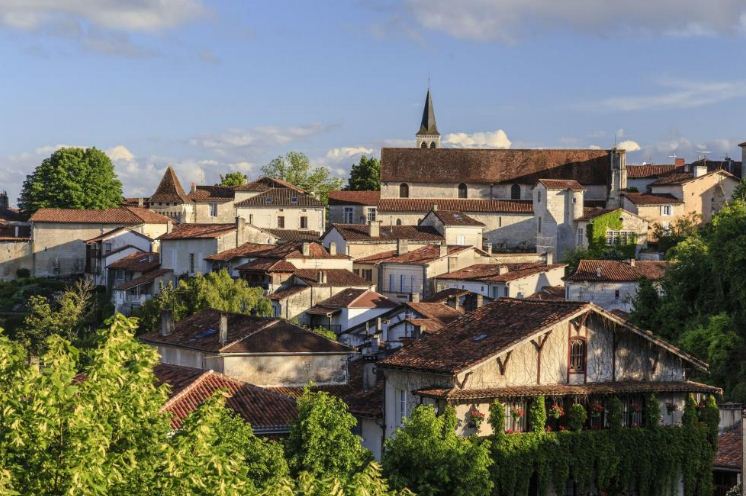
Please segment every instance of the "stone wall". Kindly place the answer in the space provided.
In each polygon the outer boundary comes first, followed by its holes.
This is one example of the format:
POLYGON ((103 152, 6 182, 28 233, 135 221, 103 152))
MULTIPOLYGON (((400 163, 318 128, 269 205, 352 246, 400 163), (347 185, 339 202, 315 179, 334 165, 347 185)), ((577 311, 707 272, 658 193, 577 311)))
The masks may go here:
POLYGON ((30 240, 6 240, 0 241, 0 280, 11 280, 16 278, 16 272, 20 269, 26 269, 31 272, 33 269, 32 244, 30 240))
POLYGON ((223 356, 222 361, 222 372, 231 377, 259 386, 277 386, 302 387, 311 382, 317 385, 329 385, 346 384, 348 379, 346 354, 310 354, 300 355, 289 354, 281 355, 223 356))
POLYGON ((275 229, 282 228, 292 230, 297 230, 301 229, 301 217, 305 216, 307 219, 307 229, 312 231, 323 232, 325 228, 325 213, 323 207, 310 207, 306 208, 298 207, 268 208, 251 206, 253 207, 236 207, 236 215, 244 218, 246 222, 260 228, 266 228, 275 229), (278 223, 278 217, 284 217, 284 227, 280 227, 278 223))

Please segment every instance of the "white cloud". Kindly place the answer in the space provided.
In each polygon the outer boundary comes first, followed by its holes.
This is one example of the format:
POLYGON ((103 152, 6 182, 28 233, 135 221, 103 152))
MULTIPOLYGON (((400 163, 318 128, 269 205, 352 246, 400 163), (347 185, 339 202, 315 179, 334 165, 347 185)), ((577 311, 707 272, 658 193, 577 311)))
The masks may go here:
POLYGON ((511 142, 508 138, 506 133, 502 130, 495 131, 468 133, 453 133, 445 135, 443 139, 444 144, 452 147, 461 148, 510 148, 511 142))
POLYGON ((0 23, 13 28, 24 30, 31 30, 73 23, 86 23, 101 28, 125 31, 141 31, 150 32, 175 27, 200 16, 205 10, 200 0, 97 0, 92 2, 83 0, 0 0, 0 23))
POLYGON ((627 152, 633 152, 637 151, 641 149, 640 145, 635 141, 631 140, 627 140, 620 142, 617 144, 617 148, 625 150, 627 152))
POLYGON ((134 160, 134 156, 128 148, 123 145, 117 145, 107 150, 106 149, 106 153, 112 161, 130 161, 134 160))
POLYGON ((746 81, 721 81, 701 82, 678 80, 660 81, 660 84, 668 90, 654 95, 626 96, 613 97, 591 104, 592 108, 616 111, 630 111, 672 108, 677 108, 681 109, 699 107, 734 99, 746 97, 746 81))
POLYGON ((330 127, 317 123, 291 127, 263 126, 247 130, 237 129, 230 129, 221 133, 198 136, 189 140, 190 144, 213 151, 222 155, 227 155, 231 153, 241 153, 248 149, 255 148, 262 148, 279 145, 283 145, 319 134, 325 131, 330 127))
POLYGON ((544 31, 571 30, 603 37, 619 35, 646 35, 693 36, 742 33, 746 24, 746 7, 742 1, 732 0, 627 0, 623 1, 601 0, 461 0, 456 3, 451 0, 407 0, 410 13, 420 25, 426 28, 444 32, 453 37, 483 41, 494 40, 509 42, 544 31))
POLYGON ((330 149, 326 154, 326 159, 330 161, 339 161, 362 155, 372 155, 374 151, 373 148, 371 148, 360 146, 354 147, 342 147, 330 149))

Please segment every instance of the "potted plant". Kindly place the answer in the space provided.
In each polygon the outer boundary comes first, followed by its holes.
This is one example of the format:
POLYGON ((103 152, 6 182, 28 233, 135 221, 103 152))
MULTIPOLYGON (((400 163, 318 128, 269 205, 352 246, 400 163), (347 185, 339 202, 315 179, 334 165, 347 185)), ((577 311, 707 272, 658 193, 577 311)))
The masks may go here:
POLYGON ((591 403, 591 407, 590 409, 592 418, 598 418, 602 416, 605 410, 603 403, 599 401, 594 401, 591 403))
POLYGON ((519 421, 521 417, 523 417, 524 413, 523 409, 520 407, 516 407, 511 410, 511 415, 515 423, 519 421))
POLYGON ((561 404, 558 403, 554 401, 548 412, 548 416, 556 420, 559 420, 564 414, 564 410, 561 404))
POLYGON ((468 421, 469 421, 468 426, 477 430, 479 430, 480 427, 485 418, 485 414, 480 411, 475 405, 472 405, 467 413, 468 421))

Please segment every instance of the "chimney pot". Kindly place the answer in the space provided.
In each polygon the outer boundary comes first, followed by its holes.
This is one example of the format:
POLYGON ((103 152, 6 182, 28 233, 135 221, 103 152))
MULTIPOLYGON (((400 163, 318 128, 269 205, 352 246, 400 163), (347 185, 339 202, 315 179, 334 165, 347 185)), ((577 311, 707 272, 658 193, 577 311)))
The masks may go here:
POLYGON ((379 334, 379 336, 382 332, 382 319, 383 318, 380 317, 376 318, 376 334, 379 334))
POLYGON ((602 271, 601 267, 597 267, 596 271, 596 275, 599 279, 602 275, 602 271))
POLYGON ((408 241, 407 239, 403 239, 399 238, 401 239, 397 239, 397 255, 407 254, 408 250, 408 241))
POLYGON ((303 256, 309 256, 310 254, 310 243, 306 242, 303 242, 301 247, 303 256))
POLYGON ((161 318, 160 335, 164 337, 171 335, 173 331, 174 327, 173 315, 171 311, 165 309, 161 311, 161 318))
POLYGON ((444 257, 448 255, 448 247, 445 241, 445 240, 441 242, 439 249, 439 255, 440 257, 444 257))
POLYGON ((225 345, 227 341, 228 325, 228 316, 223 313, 220 314, 219 331, 219 341, 221 346, 225 345))
POLYGON ((485 252, 489 253, 487 254, 492 254, 492 248, 493 246, 491 242, 485 242, 483 246, 485 252))
POLYGON ((335 242, 331 242, 328 249, 329 254, 333 256, 337 255, 337 247, 335 242))
POLYGON ((546 265, 550 265, 554 263, 554 255, 552 251, 551 250, 547 250, 549 251, 545 252, 545 263, 546 265))
POLYGON ((635 267, 636 265, 636 260, 633 258, 629 260, 629 262, 630 266, 635 267))
POLYGON ((195 182, 192 182, 191 184, 190 191, 191 193, 195 193, 197 190, 197 186, 195 182))
POLYGON ((369 222, 369 236, 372 238, 378 238, 380 235, 380 222, 375 220, 369 222))

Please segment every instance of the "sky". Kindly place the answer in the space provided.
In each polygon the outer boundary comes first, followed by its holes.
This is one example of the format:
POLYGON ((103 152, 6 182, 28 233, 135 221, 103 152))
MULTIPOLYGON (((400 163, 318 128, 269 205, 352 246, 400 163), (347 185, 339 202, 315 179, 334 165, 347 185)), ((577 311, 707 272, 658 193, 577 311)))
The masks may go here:
POLYGON ((185 0, 0 0, 0 188, 16 199, 26 175, 59 146, 94 146, 106 151, 113 160, 127 196, 146 196, 153 192, 167 164, 173 165, 183 184, 213 184, 226 172, 240 170, 253 179, 270 159, 291 150, 307 153, 314 165, 327 167, 342 178, 362 153, 378 155, 382 146, 413 146, 429 81, 444 147, 625 147, 629 163, 671 163, 674 155, 688 159, 741 157, 737 144, 746 140, 746 65, 742 62, 746 41, 746 0, 407 0, 225 1, 185 0))

